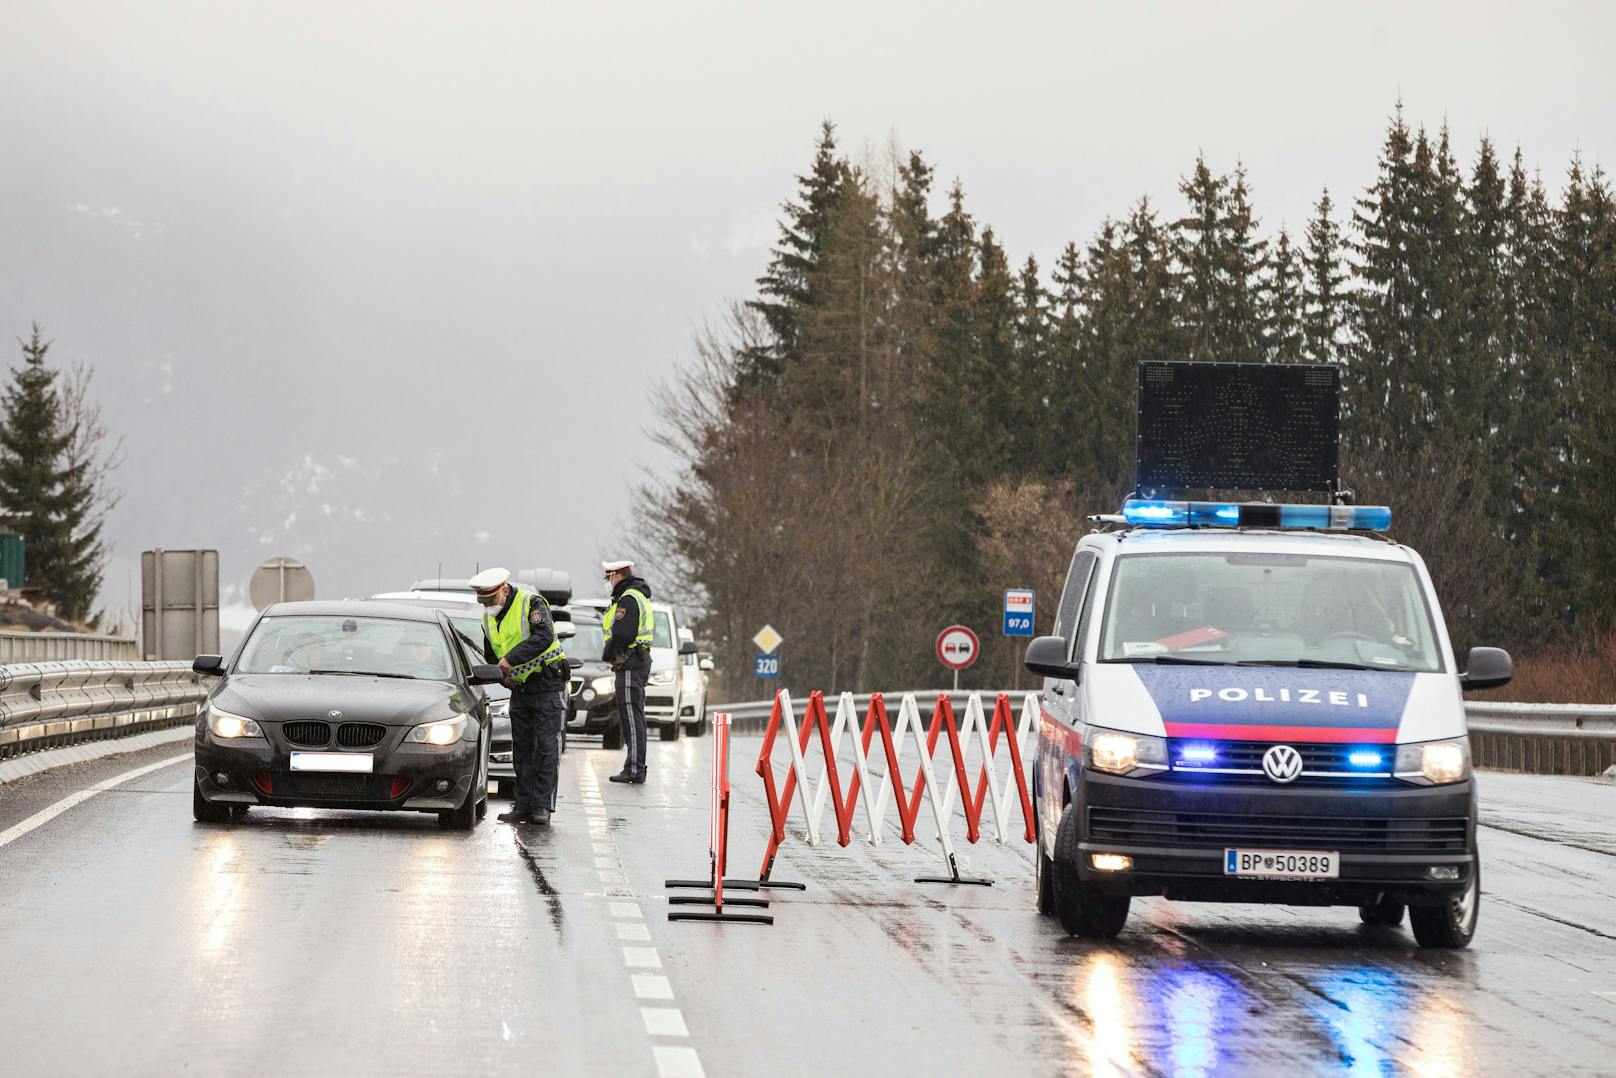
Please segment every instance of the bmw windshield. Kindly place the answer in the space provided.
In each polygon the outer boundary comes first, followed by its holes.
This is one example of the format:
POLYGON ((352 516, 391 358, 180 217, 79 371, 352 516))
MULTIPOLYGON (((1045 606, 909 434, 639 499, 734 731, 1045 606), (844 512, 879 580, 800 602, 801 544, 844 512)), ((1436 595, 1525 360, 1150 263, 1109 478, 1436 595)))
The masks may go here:
POLYGON ((385 618, 338 615, 269 616, 260 621, 245 644, 235 672, 250 674, 300 674, 369 675, 415 679, 448 680, 453 676, 452 658, 443 632, 436 623, 385 618))
POLYGON ((1116 559, 1099 653, 1099 661, 1318 666, 1431 672, 1442 670, 1439 645, 1414 567, 1403 562, 1330 556, 1251 552, 1139 553, 1116 559))

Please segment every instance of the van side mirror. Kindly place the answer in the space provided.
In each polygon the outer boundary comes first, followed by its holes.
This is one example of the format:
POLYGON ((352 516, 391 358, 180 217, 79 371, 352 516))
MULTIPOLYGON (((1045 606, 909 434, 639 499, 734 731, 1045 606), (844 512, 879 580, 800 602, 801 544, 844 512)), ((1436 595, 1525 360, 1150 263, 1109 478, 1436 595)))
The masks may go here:
POLYGON ((558 639, 566 639, 575 636, 577 632, 576 626, 570 621, 557 621, 553 623, 555 632, 558 639))
POLYGON ((1489 647, 1472 647, 1467 658, 1467 669, 1459 675, 1461 688, 1465 690, 1477 690, 1501 687, 1513 679, 1513 666, 1511 656, 1504 649, 1489 647))
POLYGON ((205 655, 199 655, 194 659, 192 668, 195 673, 213 676, 222 676, 226 673, 223 657, 219 655, 209 654, 205 655))
POLYGON ((699 668, 704 671, 711 671, 715 669, 714 659, 710 656, 703 656, 699 661, 699 668))
POLYGON ((1070 643, 1062 636, 1044 636, 1032 640, 1025 651, 1024 665, 1029 671, 1047 677, 1063 679, 1077 679, 1080 665, 1069 661, 1070 643))
POLYGON ((477 664, 472 667, 471 675, 471 683, 475 685, 492 684, 499 684, 503 678, 503 672, 497 664, 477 664))
POLYGON ((693 640, 687 640, 680 643, 678 655, 690 655, 697 654, 699 650, 698 646, 693 640))

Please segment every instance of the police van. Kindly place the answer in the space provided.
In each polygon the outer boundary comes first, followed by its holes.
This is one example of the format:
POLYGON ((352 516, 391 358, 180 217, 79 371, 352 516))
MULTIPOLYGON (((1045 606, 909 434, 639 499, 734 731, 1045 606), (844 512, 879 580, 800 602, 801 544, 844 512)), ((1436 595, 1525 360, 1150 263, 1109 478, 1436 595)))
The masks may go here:
MULTIPOLYGON (((1051 634, 1028 646, 1025 666, 1045 678, 1034 781, 1037 807, 1036 904, 1074 936, 1111 937, 1123 929, 1132 896, 1157 895, 1176 900, 1356 906, 1367 924, 1398 925, 1406 914, 1421 947, 1464 947, 1475 933, 1480 893, 1476 802, 1461 691, 1504 685, 1513 675, 1507 652, 1478 647, 1457 664, 1432 581, 1419 553, 1388 538, 1390 508, 1347 504, 1335 488, 1324 502, 1224 502, 1136 496, 1077 543, 1051 634)), ((1334 488, 1335 369, 1148 363, 1141 371, 1140 488, 1149 495, 1198 488, 1305 491, 1312 482, 1334 488), (1331 443, 1307 463, 1283 449, 1298 437, 1331 443), (1242 425, 1231 431, 1200 419, 1236 401, 1242 425), (1199 443, 1172 426, 1201 428, 1199 443)))

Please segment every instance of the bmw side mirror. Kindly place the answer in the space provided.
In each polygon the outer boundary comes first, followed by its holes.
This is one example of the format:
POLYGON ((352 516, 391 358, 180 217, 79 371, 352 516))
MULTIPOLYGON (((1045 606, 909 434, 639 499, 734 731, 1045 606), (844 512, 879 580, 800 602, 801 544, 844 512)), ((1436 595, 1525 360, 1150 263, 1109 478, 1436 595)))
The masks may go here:
POLYGON ((499 684, 503 678, 503 672, 497 664, 477 664, 472 667, 471 683, 475 685, 492 684, 499 684))
POLYGON ((680 655, 688 655, 697 654, 699 650, 698 646, 694 641, 687 640, 680 643, 679 652, 680 655))
POLYGON ((1075 680, 1078 676, 1080 666, 1068 660, 1070 644, 1063 636, 1043 636, 1031 641, 1026 649, 1024 664, 1029 671, 1046 677, 1075 680))
POLYGON ((223 657, 219 655, 206 654, 208 655, 199 655, 194 659, 192 668, 195 673, 213 676, 222 676, 226 673, 223 657))
POLYGON ((1465 690, 1479 690, 1500 687, 1510 682, 1513 677, 1513 666, 1511 656, 1504 649, 1489 647, 1472 647, 1467 658, 1467 669, 1459 675, 1461 688, 1465 690))

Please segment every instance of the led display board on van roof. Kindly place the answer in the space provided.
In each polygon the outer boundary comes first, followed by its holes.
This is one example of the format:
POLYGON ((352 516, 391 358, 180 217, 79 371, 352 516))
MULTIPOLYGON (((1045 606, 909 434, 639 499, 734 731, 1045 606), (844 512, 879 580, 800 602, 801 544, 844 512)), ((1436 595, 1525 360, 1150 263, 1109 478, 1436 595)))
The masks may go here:
POLYGON ((1339 368, 1329 365, 1212 363, 1148 361, 1139 365, 1136 467, 1136 491, 1143 494, 1204 490, 1299 491, 1334 492, 1338 486, 1339 368))

